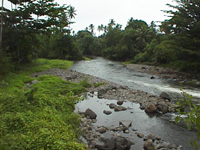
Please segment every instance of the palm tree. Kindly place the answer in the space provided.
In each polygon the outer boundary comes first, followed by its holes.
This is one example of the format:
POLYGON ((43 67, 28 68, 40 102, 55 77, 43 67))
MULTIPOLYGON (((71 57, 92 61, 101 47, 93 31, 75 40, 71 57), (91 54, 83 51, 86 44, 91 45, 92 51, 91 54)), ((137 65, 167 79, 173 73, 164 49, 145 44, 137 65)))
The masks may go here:
POLYGON ((89 30, 90 28, 92 35, 94 31, 94 27, 95 28, 93 24, 90 24, 89 26, 89 30))
POLYGON ((108 25, 109 28, 112 28, 115 24, 115 23, 114 19, 111 19, 109 24, 108 25))
POLYGON ((138 48, 139 47, 142 52, 146 46, 146 43, 150 40, 152 33, 151 35, 152 30, 151 30, 147 27, 142 26, 142 27, 136 30, 136 38, 137 36, 136 40, 138 44, 138 48))
POLYGON ((103 24, 102 24, 97 27, 99 28, 97 28, 99 32, 103 31, 104 29, 104 28, 103 24))
POLYGON ((69 5, 68 14, 69 12, 69 16, 72 20, 72 18, 75 18, 76 12, 75 14, 76 11, 74 7, 70 6, 69 5))

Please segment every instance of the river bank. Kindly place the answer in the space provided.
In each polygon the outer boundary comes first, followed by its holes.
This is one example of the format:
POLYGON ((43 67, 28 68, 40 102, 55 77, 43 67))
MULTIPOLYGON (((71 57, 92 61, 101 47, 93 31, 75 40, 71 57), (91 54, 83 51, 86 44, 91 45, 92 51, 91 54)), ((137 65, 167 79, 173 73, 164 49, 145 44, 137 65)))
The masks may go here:
MULTIPOLYGON (((95 105, 91 106, 92 112, 105 103, 104 100, 109 100, 109 103, 105 102, 107 105, 103 106, 104 108, 110 104, 110 102, 114 100, 117 107, 112 110, 112 115, 118 113, 117 115, 125 113, 128 114, 134 114, 135 109, 142 112, 140 112, 145 119, 146 117, 147 124, 151 124, 152 120, 157 119, 157 115, 159 116, 168 112, 174 112, 175 110, 174 105, 170 101, 157 96, 152 95, 142 91, 130 89, 129 87, 116 84, 105 80, 100 78, 70 70, 55 69, 51 69, 46 71, 33 74, 32 73, 32 77, 38 77, 42 75, 52 75, 60 77, 64 80, 70 81, 77 82, 77 83, 83 80, 87 80, 92 86, 88 88, 88 92, 85 96, 91 98, 93 103, 97 98, 95 105), (126 103, 139 103, 138 108, 130 108, 130 106, 126 106, 126 103), (118 102, 124 103, 125 106, 117 105, 118 102)), ((132 128, 130 132, 129 126, 125 128, 128 130, 122 130, 124 129, 123 125, 119 125, 119 119, 113 128, 112 124, 106 125, 106 122, 103 126, 101 119, 90 119, 87 115, 83 115, 82 123, 82 127, 83 135, 87 142, 86 142, 90 148, 98 147, 98 146, 106 148, 109 145, 106 145, 106 139, 112 139, 113 143, 117 142, 129 141, 128 143, 136 145, 141 148, 146 144, 147 145, 157 147, 157 149, 165 148, 170 149, 179 149, 182 147, 176 143, 170 144, 169 142, 165 142, 158 136, 151 133, 143 130, 143 128, 139 131, 133 131, 138 129, 132 128), (133 136, 134 138, 133 133, 135 136, 134 140, 130 140, 129 137, 133 136), (128 138, 123 139, 128 136, 129 134, 128 138), (154 139, 151 139, 153 135, 154 139)), ((101 112, 96 112, 97 116, 106 115, 104 111, 110 112, 111 110, 103 109, 102 108, 101 112)), ((83 111, 78 113, 83 114, 87 110, 82 110, 83 111)), ((86 104, 88 109, 91 102, 86 104)), ((163 137, 168 136, 166 133, 164 135, 162 134, 163 137)), ((146 128, 152 128, 152 124, 150 126, 146 128)), ((140 118, 141 116, 135 116, 136 118, 139 117, 140 118)), ((161 130, 165 133, 165 129, 161 130)), ((130 121, 132 119, 126 118, 130 121)), ((154 132, 155 128, 151 131, 154 132)), ((114 122, 117 120, 111 120, 114 122)), ((139 122, 143 122, 141 119, 139 122)), ((137 125, 139 129, 140 125, 137 125)), ((175 138, 181 138, 180 136, 175 138)), ((185 142, 189 140, 187 138, 185 142)), ((173 139, 170 140, 173 141, 173 139)))

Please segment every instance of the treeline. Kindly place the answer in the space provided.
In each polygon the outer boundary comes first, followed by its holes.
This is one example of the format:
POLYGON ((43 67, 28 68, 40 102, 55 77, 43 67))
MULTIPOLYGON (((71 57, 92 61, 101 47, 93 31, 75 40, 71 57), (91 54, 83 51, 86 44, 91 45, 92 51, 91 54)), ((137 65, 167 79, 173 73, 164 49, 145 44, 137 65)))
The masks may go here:
MULTIPOLYGON (((98 26, 98 30, 103 33, 96 41, 96 37, 92 38, 95 42, 88 43, 87 48, 87 53, 90 54, 101 55, 107 58, 115 60, 125 61, 129 61, 133 63, 145 63, 155 65, 161 65, 184 71, 200 72, 200 16, 200 2, 197 0, 190 1, 176 0, 177 4, 176 6, 168 5, 172 7, 174 11, 164 11, 170 16, 168 20, 163 21, 158 28, 153 21, 149 26, 144 20, 136 20, 132 18, 129 20, 124 30, 119 23, 118 25, 112 18, 107 26, 101 25, 98 26), (89 48, 96 43, 96 49, 89 48)), ((86 29, 85 33, 88 29, 92 36, 94 30, 94 26, 92 24, 86 29)))
POLYGON ((0 53, 0 73, 4 74, 13 69, 20 64, 29 62, 37 58, 52 58, 73 60, 82 59, 83 55, 91 55, 102 56, 110 59, 124 61, 129 61, 133 63, 145 63, 153 65, 162 65, 183 71, 187 71, 200 72, 200 33, 200 2, 197 0, 190 1, 176 0, 177 4, 176 6, 169 5, 174 9, 171 11, 166 11, 170 16, 168 20, 163 21, 159 27, 152 21, 149 26, 145 21, 131 18, 128 21, 126 27, 122 30, 122 26, 111 19, 108 25, 99 25, 98 29, 101 35, 97 37, 94 32, 94 25, 92 24, 84 30, 80 31, 75 34, 70 28, 71 23, 75 23, 71 21, 76 15, 74 7, 65 5, 61 6, 54 2, 54 0, 34 0, 30 1, 26 0, 21 1, 13 0, 9 0, 12 5, 11 11, 3 7, 1 14, 1 22, 3 25, 2 39, 0 53))

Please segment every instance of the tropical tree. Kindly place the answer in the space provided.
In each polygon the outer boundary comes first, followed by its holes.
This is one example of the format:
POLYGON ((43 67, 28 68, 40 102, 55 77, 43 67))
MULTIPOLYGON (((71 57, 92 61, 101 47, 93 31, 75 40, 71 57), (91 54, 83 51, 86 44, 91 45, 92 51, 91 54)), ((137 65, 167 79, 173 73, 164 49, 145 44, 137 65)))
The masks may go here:
POLYGON ((91 24, 89 25, 89 29, 93 35, 94 31, 95 28, 93 24, 91 24))

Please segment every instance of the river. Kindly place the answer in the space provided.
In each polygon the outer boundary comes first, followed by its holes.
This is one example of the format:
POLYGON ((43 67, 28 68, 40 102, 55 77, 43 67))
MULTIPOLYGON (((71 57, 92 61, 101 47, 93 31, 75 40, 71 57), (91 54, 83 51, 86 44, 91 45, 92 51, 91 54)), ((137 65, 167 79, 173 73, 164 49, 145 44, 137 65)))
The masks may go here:
MULTIPOLYGON (((110 127, 113 126, 117 126, 120 119, 131 120, 133 121, 133 127, 144 134, 152 133, 159 136, 166 141, 172 144, 177 144, 183 146, 183 150, 193 150, 189 143, 191 138, 195 138, 196 136, 195 132, 188 130, 182 127, 176 125, 168 120, 168 114, 162 115, 149 116, 143 111, 139 109, 139 105, 130 102, 126 102, 125 105, 130 108, 130 109, 121 113, 117 113, 113 112, 111 116, 106 116, 102 114, 102 110, 106 109, 111 102, 116 103, 115 100, 98 99, 97 97, 87 97, 85 101, 83 101, 76 106, 79 111, 84 111, 88 108, 94 109, 97 114, 97 121, 96 126, 102 125, 110 127)), ((127 86, 132 89, 144 91, 150 93, 154 95, 159 95, 162 91, 174 93, 179 94, 181 86, 177 85, 170 81, 161 79, 155 75, 155 80, 150 80, 151 74, 142 73, 128 69, 119 62, 110 61, 103 58, 98 57, 90 61, 81 61, 74 63, 71 69, 80 72, 102 78, 109 81, 122 85, 127 86)), ((191 87, 187 87, 186 90, 194 96, 198 97, 200 93, 198 89, 191 87)), ((130 150, 138 149, 142 149, 142 141, 134 136, 136 144, 130 150)), ((131 134, 125 136, 133 137, 133 134, 129 133, 131 134)))

